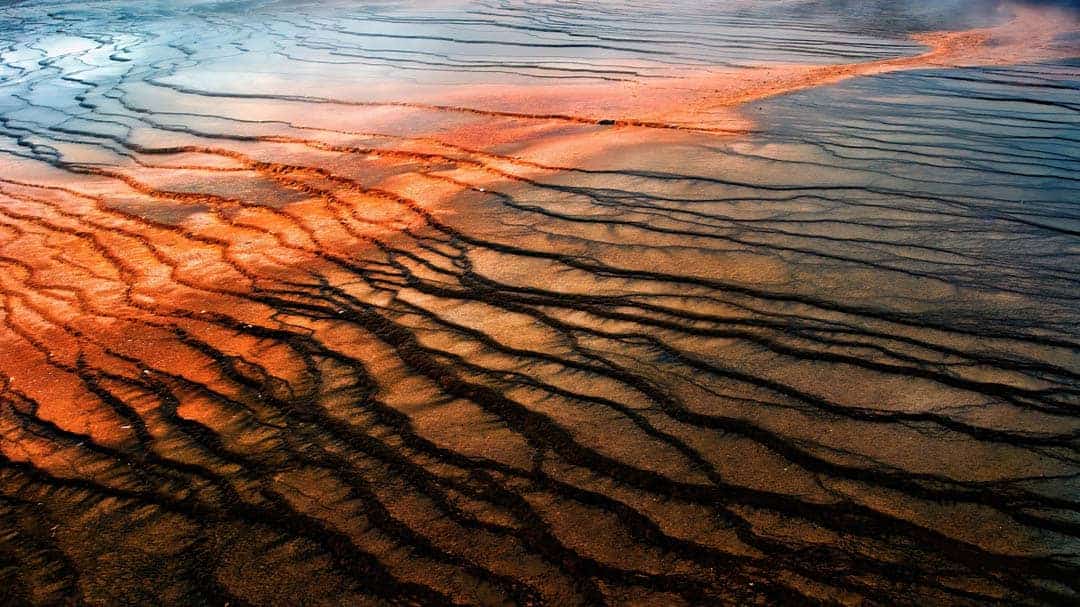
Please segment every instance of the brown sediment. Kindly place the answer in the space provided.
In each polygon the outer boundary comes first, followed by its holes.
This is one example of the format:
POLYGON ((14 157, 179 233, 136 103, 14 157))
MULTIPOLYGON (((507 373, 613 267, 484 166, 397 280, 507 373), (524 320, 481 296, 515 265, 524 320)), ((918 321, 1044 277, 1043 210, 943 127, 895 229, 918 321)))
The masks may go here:
MULTIPOLYGON (((783 223, 790 214, 838 204, 837 200, 779 200, 780 209, 760 209, 776 202, 751 184, 694 182, 694 174, 596 169, 611 155, 645 147, 724 142, 752 125, 738 110, 750 101, 864 75, 941 65, 985 65, 1053 57, 1046 45, 1067 26, 1037 10, 1018 9, 1015 21, 992 29, 918 36, 931 50, 913 57, 827 67, 781 66, 684 76, 657 83, 540 89, 496 87, 448 96, 444 104, 215 97, 214 113, 259 108, 248 119, 289 120, 278 132, 169 130, 184 112, 207 107, 208 97, 180 89, 157 130, 50 163, 16 156, 0 183, 0 563, 14 562, 20 598, 115 603, 138 591, 167 603, 289 603, 303 595, 316 603, 505 604, 888 602, 909 592, 929 602, 1067 602, 1077 594, 1075 569, 1054 546, 1077 536, 1077 504, 1043 479, 1075 475, 1075 342, 1030 331, 996 332, 919 318, 954 287, 922 265, 902 272, 836 245, 809 279, 799 242, 783 223), (912 301, 915 312, 857 287, 862 277, 912 301), (436 126, 401 133, 420 114, 436 126), (777 225, 761 237, 746 234, 770 219, 777 225), (154 572, 138 581, 124 571, 154 572)), ((967 257, 920 244, 921 255, 967 257)))

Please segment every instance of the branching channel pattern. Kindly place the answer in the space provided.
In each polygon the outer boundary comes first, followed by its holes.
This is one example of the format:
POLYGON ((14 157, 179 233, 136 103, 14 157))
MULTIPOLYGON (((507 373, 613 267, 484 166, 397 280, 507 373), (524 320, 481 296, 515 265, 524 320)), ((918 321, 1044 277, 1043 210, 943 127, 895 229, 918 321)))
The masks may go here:
POLYGON ((733 114, 699 103, 674 122, 597 91, 653 91, 662 102, 678 100, 680 77, 721 69, 754 78, 754 66, 852 64, 915 56, 924 49, 896 28, 898 10, 923 30, 933 8, 892 2, 877 27, 840 18, 849 3, 540 3, 483 1, 467 3, 141 2, 12 2, 0 11, 0 604, 353 605, 1075 604, 1080 598, 1080 119, 1080 66, 1074 61, 894 71, 755 101, 733 114))

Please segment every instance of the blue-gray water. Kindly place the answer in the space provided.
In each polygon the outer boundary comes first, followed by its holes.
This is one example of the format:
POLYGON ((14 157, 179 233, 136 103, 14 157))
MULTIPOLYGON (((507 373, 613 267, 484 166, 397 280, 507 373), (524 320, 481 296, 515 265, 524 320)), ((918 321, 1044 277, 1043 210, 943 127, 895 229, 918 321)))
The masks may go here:
MULTIPOLYGON (((768 66, 862 63, 922 53, 912 33, 990 27, 1006 22, 1014 6, 990 2, 746 1, 706 3, 446 2, 9 2, 0 4, 0 605, 351 605, 1076 604, 1078 591, 1080 384, 1080 185, 1080 72, 1074 27, 1039 62, 894 71, 755 100, 737 108, 740 130, 710 128, 734 121, 731 108, 709 107, 700 74, 753 80, 768 66)), ((1073 3, 1038 3, 1068 24, 1073 3)))

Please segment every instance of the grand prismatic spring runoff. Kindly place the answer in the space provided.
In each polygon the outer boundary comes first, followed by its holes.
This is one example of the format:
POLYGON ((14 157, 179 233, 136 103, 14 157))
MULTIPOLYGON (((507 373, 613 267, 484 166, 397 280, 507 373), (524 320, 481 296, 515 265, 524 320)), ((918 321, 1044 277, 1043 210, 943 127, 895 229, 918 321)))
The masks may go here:
POLYGON ((1080 603, 1080 12, 1076 3, 981 0, 455 1, 233 0, 85 1, 0 1, 0 605, 1076 605, 1080 603))

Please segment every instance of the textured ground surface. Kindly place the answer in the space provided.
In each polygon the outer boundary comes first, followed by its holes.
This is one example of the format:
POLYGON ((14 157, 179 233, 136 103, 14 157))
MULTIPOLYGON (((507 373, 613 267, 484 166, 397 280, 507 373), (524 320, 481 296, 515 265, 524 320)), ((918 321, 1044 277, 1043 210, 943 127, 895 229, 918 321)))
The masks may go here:
POLYGON ((1075 15, 1044 4, 749 1, 595 3, 12 2, 0 4, 0 604, 336 605, 425 604, 1075 604, 1080 598, 1080 68, 1075 15))

